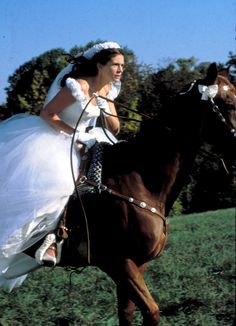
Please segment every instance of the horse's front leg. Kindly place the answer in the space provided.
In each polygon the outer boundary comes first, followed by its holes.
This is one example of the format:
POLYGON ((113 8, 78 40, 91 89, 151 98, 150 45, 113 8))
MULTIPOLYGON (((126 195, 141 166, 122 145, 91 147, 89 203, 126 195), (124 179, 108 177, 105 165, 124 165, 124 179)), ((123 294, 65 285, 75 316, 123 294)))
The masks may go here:
POLYGON ((120 283, 117 287, 117 293, 118 311, 119 325, 122 326, 131 326, 133 321, 134 313, 136 306, 132 300, 130 300, 129 295, 127 292, 127 288, 123 287, 120 283))
POLYGON ((124 261, 123 269, 121 272, 120 278, 116 279, 117 289, 118 307, 118 311, 120 326, 128 326, 132 325, 133 315, 135 309, 135 305, 140 309, 142 314, 143 320, 143 326, 156 326, 159 322, 159 308, 150 293, 147 287, 143 277, 143 273, 147 265, 145 265, 138 267, 132 260, 128 259, 124 261))

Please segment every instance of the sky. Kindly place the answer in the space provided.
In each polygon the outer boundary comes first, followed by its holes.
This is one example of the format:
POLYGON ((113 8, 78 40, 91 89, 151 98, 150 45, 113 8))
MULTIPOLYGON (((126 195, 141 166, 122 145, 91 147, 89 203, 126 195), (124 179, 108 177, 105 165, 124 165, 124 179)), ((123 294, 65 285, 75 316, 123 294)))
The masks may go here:
POLYGON ((6 98, 4 88, 8 86, 8 77, 13 74, 20 66, 47 51, 57 48, 63 48, 66 52, 75 46, 84 46, 91 41, 102 40, 118 42, 122 46, 126 46, 136 54, 138 62, 157 67, 171 60, 194 57, 200 62, 216 62, 227 63, 229 51, 236 53, 236 0, 147 0, 143 1, 133 0, 0 0, 0 104, 4 102, 6 98))

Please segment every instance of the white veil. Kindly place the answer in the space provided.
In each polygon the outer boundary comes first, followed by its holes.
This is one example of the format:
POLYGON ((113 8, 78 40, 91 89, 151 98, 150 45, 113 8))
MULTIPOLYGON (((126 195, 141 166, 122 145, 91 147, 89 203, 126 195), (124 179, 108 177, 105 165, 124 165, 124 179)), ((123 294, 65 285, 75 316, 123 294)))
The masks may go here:
POLYGON ((65 68, 60 71, 54 80, 50 87, 45 100, 43 107, 45 107, 60 90, 61 88, 60 84, 62 79, 64 76, 72 71, 73 64, 69 63, 65 68))

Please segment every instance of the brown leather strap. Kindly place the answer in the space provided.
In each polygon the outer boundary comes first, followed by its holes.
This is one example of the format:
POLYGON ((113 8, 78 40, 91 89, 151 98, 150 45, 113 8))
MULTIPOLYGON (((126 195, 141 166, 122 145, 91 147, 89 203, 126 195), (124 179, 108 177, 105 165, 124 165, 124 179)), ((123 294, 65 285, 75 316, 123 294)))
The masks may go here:
POLYGON ((85 182, 97 188, 99 192, 100 191, 105 191, 112 195, 113 195, 126 201, 143 209, 147 210, 161 218, 163 220, 165 228, 166 228, 167 218, 156 209, 156 208, 149 205, 142 201, 140 201, 132 197, 127 196, 120 193, 114 190, 109 188, 106 186, 102 184, 98 184, 95 182, 91 180, 89 180, 85 177, 82 178, 81 182, 85 182))

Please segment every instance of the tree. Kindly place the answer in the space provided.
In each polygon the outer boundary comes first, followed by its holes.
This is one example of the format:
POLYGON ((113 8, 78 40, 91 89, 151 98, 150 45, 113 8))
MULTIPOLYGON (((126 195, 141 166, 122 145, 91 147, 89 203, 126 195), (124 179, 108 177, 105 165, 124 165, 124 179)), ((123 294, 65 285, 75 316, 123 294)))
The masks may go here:
MULTIPOLYGON (((61 48, 50 50, 24 64, 17 69, 13 75, 9 77, 9 87, 6 89, 7 93, 7 101, 6 106, 10 112, 11 115, 24 112, 28 112, 32 114, 38 114, 44 102, 48 90, 56 75, 67 65, 69 60, 90 47, 99 42, 105 42, 101 40, 97 40, 96 42, 89 42, 86 46, 74 47, 67 53, 61 48)), ((126 47, 124 49, 126 57, 126 69, 124 74, 123 85, 119 100, 129 106, 135 108, 137 102, 138 86, 138 71, 135 54, 126 47)), ((120 112, 127 116, 130 114, 121 109, 120 112)))
POLYGON ((9 117, 11 116, 11 114, 9 110, 8 109, 6 104, 2 104, 1 106, 0 104, 0 121, 3 120, 4 120, 9 117))
POLYGON ((117 107, 118 114, 122 116, 121 123, 121 132, 119 137, 123 139, 133 134, 137 131, 139 127, 139 123, 132 120, 141 120, 139 115, 138 106, 139 95, 140 75, 140 68, 137 63, 137 59, 133 52, 125 46, 124 50, 125 54, 125 68, 122 80, 122 85, 121 92, 117 100, 123 104, 127 107, 133 111, 122 108, 123 106, 117 107))
MULTIPOLYGON (((171 62, 165 67, 158 67, 158 70, 150 74, 148 74, 145 80, 143 80, 140 90, 141 97, 139 105, 143 112, 150 114, 152 116, 156 116, 160 108, 166 105, 173 96, 182 89, 185 85, 189 83, 193 80, 200 77, 200 67, 198 71, 195 65, 196 65, 196 59, 192 57, 193 58, 187 59, 182 58, 175 61, 171 62)), ((201 65, 201 69, 203 70, 203 65, 201 65)))
POLYGON ((61 48, 50 50, 24 64, 17 69, 13 75, 9 77, 9 82, 10 86, 6 89, 7 93, 7 106, 11 113, 14 114, 25 112, 33 114, 39 114, 50 86, 57 74, 67 65, 69 60, 77 54, 85 50, 87 48, 74 46, 67 54, 63 48, 61 48))
POLYGON ((43 104, 47 92, 52 80, 54 79, 57 74, 66 64, 65 50, 61 49, 54 49, 43 54, 38 57, 31 60, 18 68, 13 75, 9 77, 9 83, 10 85, 7 89, 7 106, 12 114, 27 112, 34 114, 38 114, 43 104))

